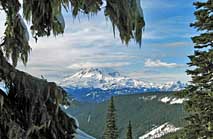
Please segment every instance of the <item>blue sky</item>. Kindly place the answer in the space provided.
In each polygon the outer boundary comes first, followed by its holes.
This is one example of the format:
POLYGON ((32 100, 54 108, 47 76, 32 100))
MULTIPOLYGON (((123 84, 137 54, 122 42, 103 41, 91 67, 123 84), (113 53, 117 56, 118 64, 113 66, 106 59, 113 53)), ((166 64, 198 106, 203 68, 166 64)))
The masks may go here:
MULTIPOLYGON (((33 39, 30 42, 32 49, 33 47, 27 67, 25 67, 20 62, 18 68, 39 77, 42 75, 49 80, 54 81, 60 81, 63 77, 74 73, 82 68, 98 67, 105 68, 111 68, 117 70, 127 76, 134 78, 141 79, 146 81, 159 82, 175 81, 180 80, 184 82, 190 80, 184 72, 188 68, 186 64, 189 61, 187 56, 193 53, 193 46, 190 37, 194 35, 195 33, 194 29, 190 28, 189 25, 194 19, 193 13, 195 9, 192 5, 193 0, 141 0, 141 3, 144 13, 146 25, 143 37, 143 42, 141 48, 133 41, 127 46, 121 43, 118 34, 115 38, 112 32, 111 23, 105 19, 103 12, 101 12, 96 16, 90 18, 89 20, 87 16, 81 16, 74 20, 70 14, 65 14, 66 30, 64 34, 57 37, 45 37, 39 39, 38 43, 35 43, 33 39)), ((3 20, 0 20, 1 25, 0 32, 3 33, 3 20)))

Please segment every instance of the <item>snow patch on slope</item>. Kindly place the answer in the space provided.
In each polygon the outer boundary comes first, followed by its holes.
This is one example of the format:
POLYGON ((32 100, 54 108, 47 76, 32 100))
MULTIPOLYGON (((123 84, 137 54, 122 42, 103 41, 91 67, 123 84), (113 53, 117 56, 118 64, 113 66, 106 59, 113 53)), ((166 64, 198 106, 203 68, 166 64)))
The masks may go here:
POLYGON ((73 116, 67 113, 67 115, 71 118, 75 120, 75 123, 78 128, 77 128, 75 132, 76 132, 74 135, 74 139, 97 139, 91 136, 79 129, 79 123, 77 119, 73 116))
POLYGON ((77 100, 79 101, 92 102, 101 102, 107 100, 112 96, 124 95, 131 94, 136 94, 148 92, 164 92, 177 91, 181 90, 185 88, 186 84, 179 82, 181 81, 175 82, 170 82, 162 84, 160 83, 153 83, 136 79, 132 79, 132 78, 126 76, 122 76, 119 72, 108 69, 96 68, 90 68, 86 69, 83 69, 71 76, 69 76, 63 79, 59 84, 61 86, 72 96, 77 100))
POLYGON ((89 115, 87 121, 89 124, 91 120, 91 115, 89 115))
POLYGON ((75 87, 94 88, 99 88, 105 90, 109 89, 122 88, 127 88, 142 87, 140 86, 147 87, 152 87, 151 84, 147 84, 142 81, 138 80, 131 79, 127 77, 123 76, 121 76, 119 72, 114 71, 110 71, 105 69, 90 68, 88 69, 84 69, 71 76, 65 78, 60 84, 61 86, 66 87, 75 87))
POLYGON ((77 129, 75 134, 73 135, 75 135, 74 139, 95 139, 95 138, 87 134, 81 130, 79 129, 77 129))
POLYGON ((66 111, 69 107, 69 105, 63 105, 63 107, 66 111))
POLYGON ((6 94, 8 94, 8 89, 6 88, 4 83, 2 82, 0 82, 0 90, 1 90, 6 94))
POLYGON ((153 95, 149 96, 145 96, 139 97, 139 100, 150 101, 156 99, 158 97, 156 95, 153 95))
POLYGON ((162 98, 158 101, 160 101, 167 104, 182 104, 189 99, 183 98, 179 98, 169 97, 167 96, 162 98))
POLYGON ((141 80, 134 79, 124 76, 123 76, 118 72, 117 71, 95 68, 90 68, 86 69, 83 69, 80 71, 71 76, 69 76, 63 79, 59 84, 60 86, 68 88, 70 87, 85 88, 98 88, 104 90, 114 89, 131 88, 139 88, 137 89, 143 88, 145 92, 147 90, 168 91, 179 91, 183 89, 186 85, 180 82, 181 81, 175 82, 170 82, 162 84, 153 83, 149 82, 145 82, 141 80))
POLYGON ((167 134, 175 132, 181 129, 182 128, 177 128, 173 125, 168 123, 165 123, 160 126, 156 128, 155 128, 151 131, 144 135, 138 138, 141 139, 156 139, 161 137, 167 134))

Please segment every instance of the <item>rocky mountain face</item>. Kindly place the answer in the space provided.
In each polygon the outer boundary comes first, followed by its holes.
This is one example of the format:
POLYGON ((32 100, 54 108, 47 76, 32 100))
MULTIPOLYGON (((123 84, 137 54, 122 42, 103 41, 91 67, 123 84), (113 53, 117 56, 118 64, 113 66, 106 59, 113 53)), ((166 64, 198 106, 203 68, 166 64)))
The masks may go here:
POLYGON ((187 85, 179 81, 175 82, 170 82, 162 84, 147 82, 145 82, 141 80, 134 79, 124 76, 123 76, 118 72, 104 69, 92 68, 87 68, 89 69, 84 69, 71 76, 69 76, 63 79, 59 84, 61 86, 75 98, 80 101, 94 101, 99 102, 104 101, 113 96, 131 94, 141 93, 148 92, 157 92, 168 91, 166 92, 173 91, 179 91, 183 89, 187 85))

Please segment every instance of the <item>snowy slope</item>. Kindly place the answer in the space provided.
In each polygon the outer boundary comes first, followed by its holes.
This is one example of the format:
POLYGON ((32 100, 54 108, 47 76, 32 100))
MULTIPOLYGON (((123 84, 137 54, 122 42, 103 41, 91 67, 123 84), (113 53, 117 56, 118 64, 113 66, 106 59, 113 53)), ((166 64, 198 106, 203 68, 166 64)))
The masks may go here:
POLYGON ((74 98, 80 101, 92 101, 101 102, 106 100, 112 96, 120 95, 133 94, 141 93, 146 92, 151 92, 172 91, 179 91, 183 89, 186 85, 180 82, 181 81, 175 82, 170 82, 162 84, 147 82, 140 80, 134 79, 124 76, 122 76, 119 72, 110 70, 94 68, 89 68, 87 69, 83 69, 80 71, 71 76, 69 76, 63 79, 59 84, 61 86, 66 89, 66 91, 70 93, 74 98))
POLYGON ((79 129, 77 129, 76 132, 74 139, 95 139, 95 138, 87 134, 81 130, 79 129))
POLYGON ((0 89, 7 94, 7 89, 6 89, 4 84, 1 82, 0 83, 0 89))
POLYGON ((162 98, 158 101, 164 102, 162 103, 173 104, 181 104, 188 100, 187 98, 181 98, 167 97, 167 96, 162 98))
POLYGON ((146 96, 140 97, 139 96, 139 100, 150 101, 155 100, 155 99, 160 102, 167 104, 172 104, 170 105, 177 104, 182 104, 189 99, 185 98, 178 98, 174 96, 166 96, 158 98, 157 95, 149 95, 151 96, 148 96, 144 97, 146 96))
POLYGON ((67 77, 61 81, 60 85, 64 87, 75 87, 94 88, 99 88, 103 90, 113 89, 130 88, 138 88, 157 89, 160 91, 178 91, 184 88, 185 86, 186 85, 180 82, 181 81, 175 82, 170 82, 163 84, 158 84, 154 83, 146 82, 139 80, 128 78, 130 77, 123 76, 118 72, 114 71, 110 71, 105 69, 91 68, 87 68, 89 69, 84 69, 71 76, 67 77))
POLYGON ((139 80, 135 80, 124 76, 121 76, 119 72, 112 71, 108 71, 105 69, 90 68, 88 69, 84 69, 71 76, 64 79, 60 84, 60 85, 68 87, 68 86, 75 87, 94 88, 99 88, 104 90, 109 89, 115 89, 129 87, 129 88, 140 87, 145 87, 149 88, 152 87, 152 84, 145 83, 139 80))
POLYGON ((0 89, 5 92, 6 92, 5 88, 2 86, 0 86, 0 89))
MULTIPOLYGON (((67 115, 71 118, 75 120, 75 123, 78 128, 76 129, 76 133, 74 135, 74 139, 97 139, 91 136, 79 129, 80 126, 78 120, 73 116, 67 113, 67 115)), ((61 106, 62 110, 65 109, 66 109, 67 106, 61 106)))
POLYGON ((181 129, 182 128, 177 128, 173 125, 168 123, 165 123, 160 126, 155 128, 146 134, 138 138, 141 139, 156 139, 161 137, 167 134, 175 132, 181 129))

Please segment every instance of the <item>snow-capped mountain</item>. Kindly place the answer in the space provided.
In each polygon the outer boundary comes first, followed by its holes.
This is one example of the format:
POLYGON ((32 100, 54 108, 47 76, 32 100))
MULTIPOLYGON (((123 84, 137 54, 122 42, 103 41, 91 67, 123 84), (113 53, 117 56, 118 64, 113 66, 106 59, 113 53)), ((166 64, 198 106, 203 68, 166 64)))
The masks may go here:
POLYGON ((146 82, 139 80, 128 78, 130 77, 122 76, 119 72, 115 71, 111 71, 104 69, 92 68, 88 68, 90 69, 84 69, 71 76, 65 78, 60 84, 61 86, 66 87, 70 87, 89 88, 99 88, 103 90, 113 89, 130 88, 148 88, 146 89, 152 88, 156 88, 160 91, 178 91, 184 88, 185 86, 186 85, 180 82, 181 81, 175 82, 170 82, 163 84, 159 84, 146 82))
POLYGON ((145 86, 147 87, 151 87, 151 84, 146 84, 143 82, 138 80, 134 80, 124 76, 121 76, 119 72, 111 71, 109 71, 105 69, 90 68, 88 69, 84 69, 71 76, 64 79, 61 83, 62 86, 70 87, 68 86, 75 87, 94 88, 99 88, 105 90, 111 89, 126 88, 132 88, 145 86))
POLYGON ((180 82, 181 81, 175 82, 170 82, 163 84, 159 84, 155 83, 145 82, 141 80, 134 79, 124 76, 122 76, 119 72, 105 69, 91 68, 87 68, 89 69, 83 69, 80 71, 71 76, 69 76, 63 79, 59 84, 59 85, 63 87, 72 95, 78 100, 85 101, 83 100, 88 100, 103 101, 111 96, 125 94, 131 94, 147 92, 173 91, 179 91, 183 89, 186 85, 180 82))

